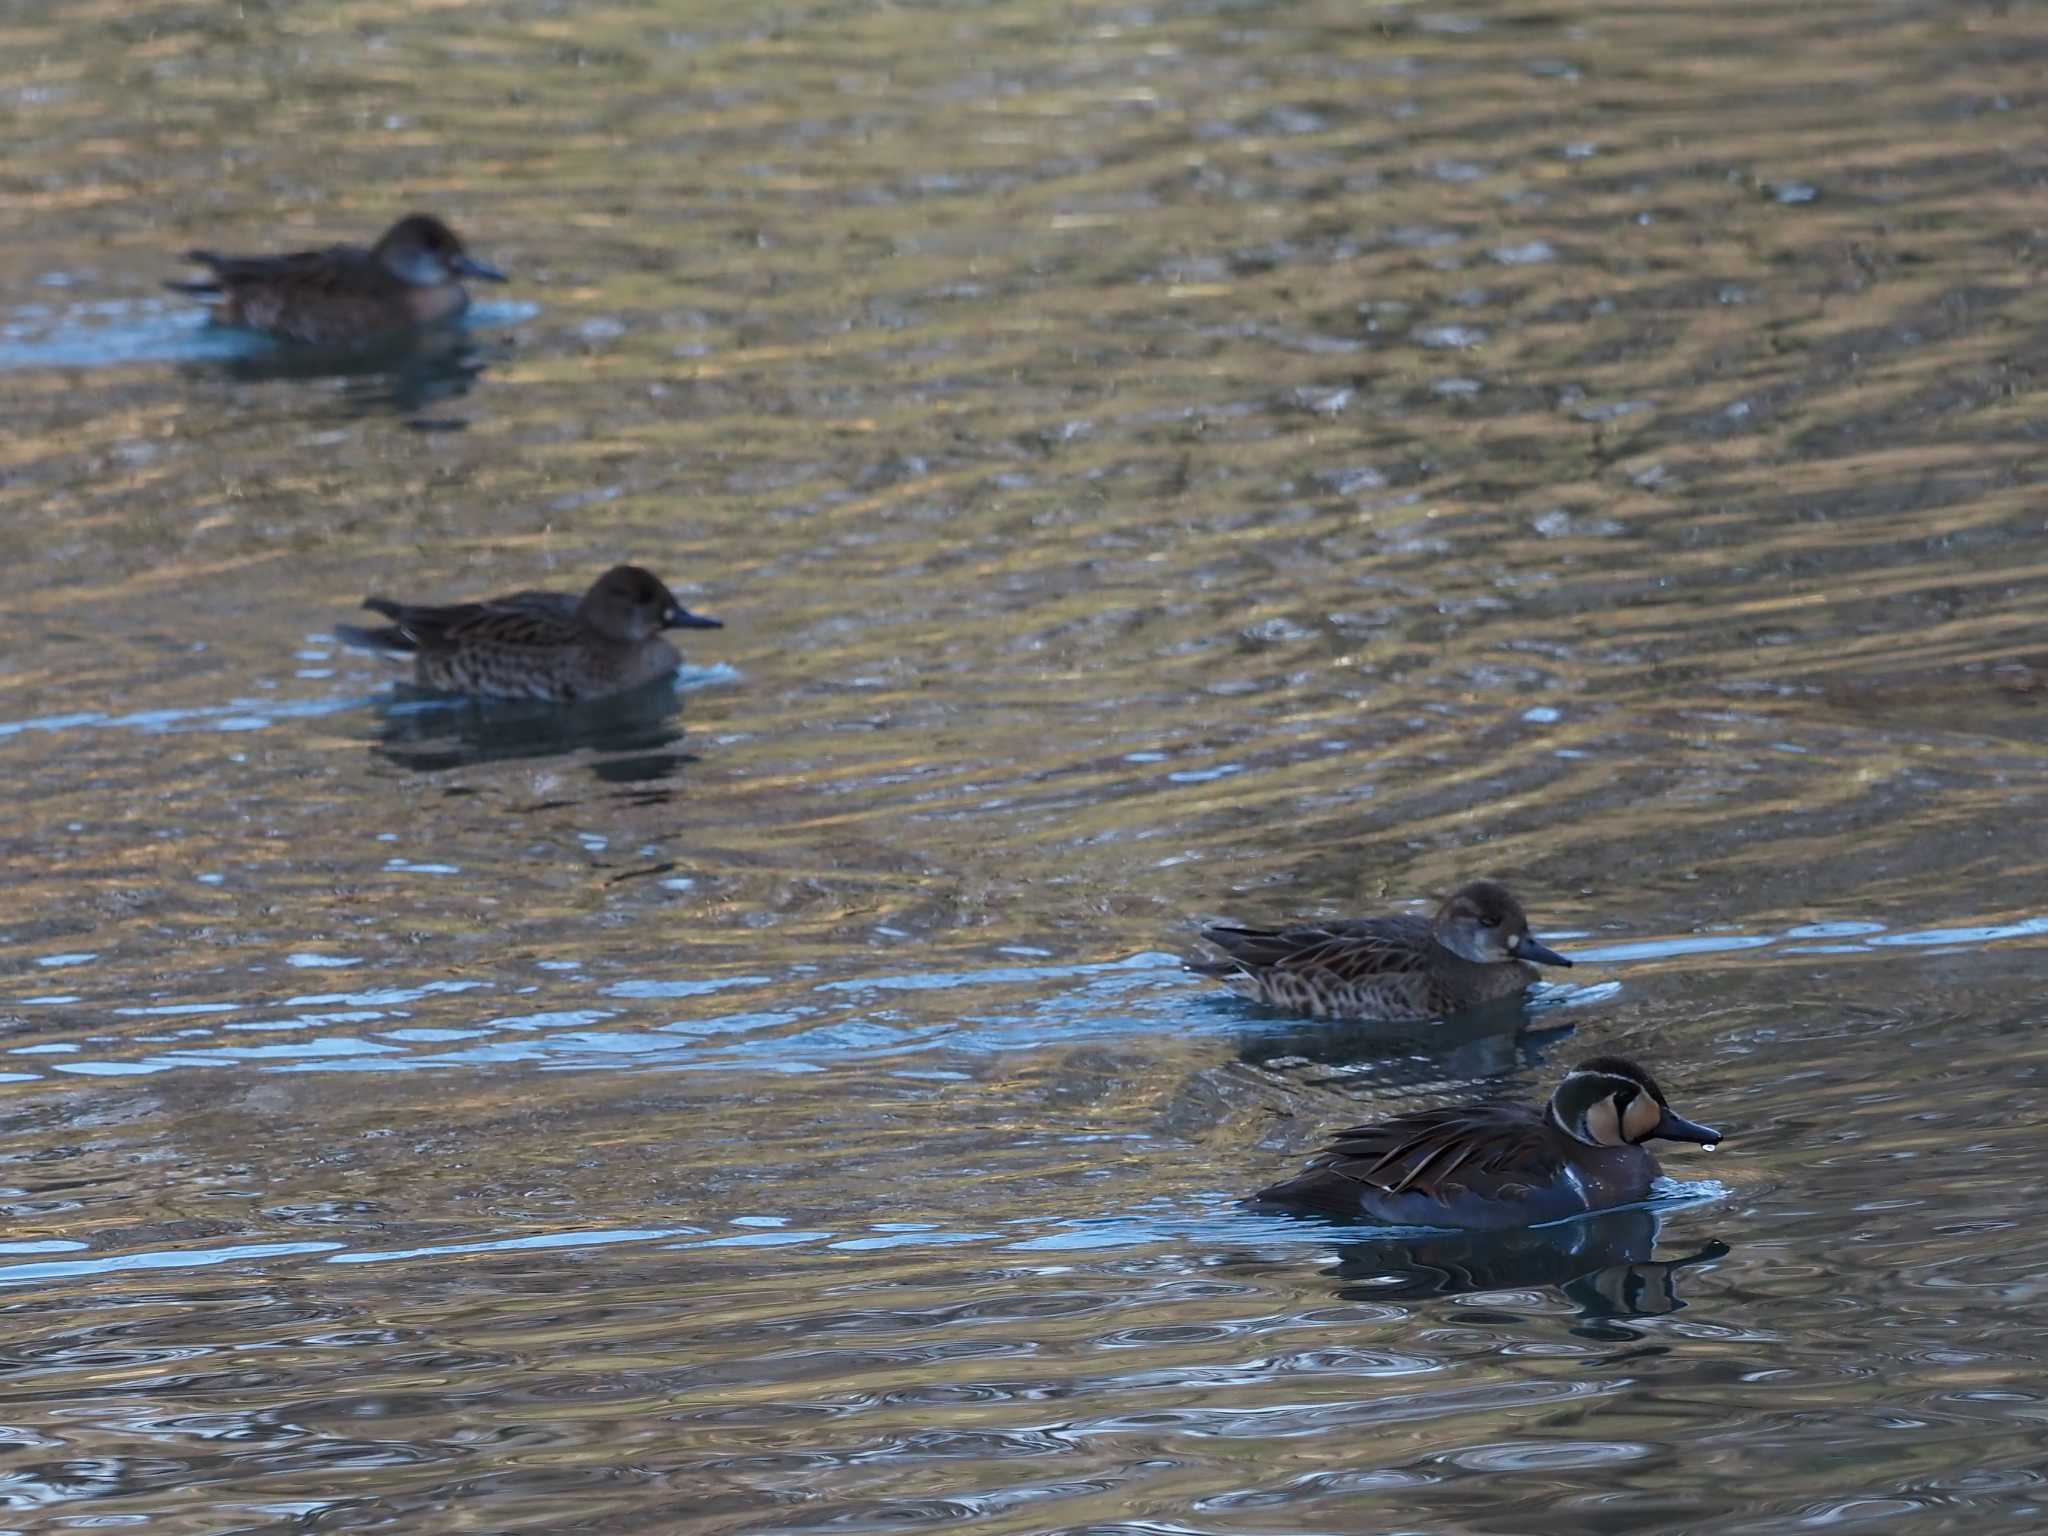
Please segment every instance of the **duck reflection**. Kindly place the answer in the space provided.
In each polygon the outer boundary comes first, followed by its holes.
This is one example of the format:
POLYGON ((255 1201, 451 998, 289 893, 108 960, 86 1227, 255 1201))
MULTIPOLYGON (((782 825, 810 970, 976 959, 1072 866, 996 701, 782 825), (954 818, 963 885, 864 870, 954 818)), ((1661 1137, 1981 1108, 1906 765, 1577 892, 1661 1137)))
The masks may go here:
POLYGON ((481 699, 430 692, 402 685, 376 704, 378 754, 399 766, 425 772, 477 764, 588 752, 602 755, 591 767, 596 778, 614 784, 645 784, 669 778, 698 758, 678 747, 684 737, 681 693, 671 677, 632 690, 578 705, 481 699))
POLYGON ((1664 1315, 1684 1308, 1677 1284, 1683 1270, 1720 1259, 1731 1249, 1716 1239, 1677 1259, 1654 1258, 1661 1222, 1657 1210, 1637 1206, 1544 1226, 1489 1232, 1387 1234, 1338 1245, 1334 1271, 1338 1295, 1346 1300, 1407 1300, 1543 1288, 1557 1290, 1578 1306, 1582 1320, 1597 1320, 1664 1315))
POLYGON ((1400 1063, 1412 1063, 1410 1076, 1439 1080, 1449 1076, 1488 1080, 1539 1069, 1549 1048, 1574 1032, 1574 1024, 1555 1022, 1559 1011, 1515 996, 1425 1024, 1360 1021, 1328 1022, 1276 1017, 1273 1022, 1238 1036, 1238 1059, 1248 1064, 1271 1068, 1306 1064, 1330 1069, 1327 1076, 1304 1079, 1320 1085, 1341 1084, 1370 1070, 1376 1087, 1401 1079, 1400 1063))
POLYGON ((489 366, 504 354, 504 342, 487 343, 459 324, 450 324, 371 347, 283 346, 255 336, 248 351, 207 363, 191 365, 194 372, 214 372, 243 383, 338 381, 341 412, 351 418, 396 413, 418 431, 459 431, 468 424, 458 418, 429 418, 425 413, 468 394, 489 366))

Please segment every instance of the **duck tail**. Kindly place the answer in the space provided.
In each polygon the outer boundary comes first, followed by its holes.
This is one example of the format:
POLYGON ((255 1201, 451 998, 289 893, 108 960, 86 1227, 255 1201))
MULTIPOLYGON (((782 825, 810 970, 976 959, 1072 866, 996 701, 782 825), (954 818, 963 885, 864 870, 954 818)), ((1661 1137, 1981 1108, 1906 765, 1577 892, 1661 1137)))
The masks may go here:
POLYGON ((1222 974, 1229 974, 1245 964, 1269 964, 1285 956, 1285 946, 1279 942, 1281 935, 1275 930, 1239 927, 1231 925, 1209 925, 1200 930, 1202 939, 1231 956, 1233 962, 1222 967, 1222 974))
POLYGON ((1239 1203, 1246 1208, 1260 1214, 1297 1214, 1304 1210, 1358 1217, 1361 1213, 1359 1183, 1328 1167, 1312 1166, 1301 1174, 1261 1190, 1239 1203))
POLYGON ((195 280, 167 280, 164 286, 173 291, 203 296, 219 296, 225 292, 221 279, 221 269, 227 259, 219 253, 204 249, 191 249, 184 253, 186 260, 209 269, 209 277, 195 280))
POLYGON ((1248 929, 1225 924, 1206 925, 1199 931, 1202 940, 1224 953, 1227 958, 1217 959, 1205 956, 1184 961, 1186 968, 1196 974, 1227 982, 1241 978, 1249 967, 1267 959, 1262 942, 1273 938, 1270 930, 1248 929))
POLYGON ((395 624, 369 628, 343 623, 333 625, 332 634, 344 644, 389 655, 410 655, 417 652, 417 642, 400 626, 395 624))

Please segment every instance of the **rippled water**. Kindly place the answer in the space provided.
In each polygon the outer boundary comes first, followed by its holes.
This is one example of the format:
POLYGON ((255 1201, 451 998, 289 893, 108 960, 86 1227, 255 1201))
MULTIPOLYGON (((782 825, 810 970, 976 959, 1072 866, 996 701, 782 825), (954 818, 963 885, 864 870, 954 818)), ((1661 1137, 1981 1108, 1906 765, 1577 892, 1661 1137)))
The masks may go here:
POLYGON ((2038 1530, 2044 1518, 2048 1253, 2041 1228, 2044 686, 2042 32, 2037 7, 1994 4, 1473 5, 381 6, 23 5, 0 17, 9 242, 0 247, 0 742, 13 812, 0 835, 0 1529, 1235 1533, 2038 1530), (1639 1053, 1726 1145, 1671 1153, 1658 1208, 1476 1243, 1254 1217, 1234 1205, 1336 1126, 1407 1103, 1544 1090, 1564 1063, 1606 1047, 1639 1053), (1403 908, 1478 872, 1510 879, 1576 968, 1515 1019, 1410 1033, 1308 1026, 1249 1008, 1178 969, 1196 920, 1403 908), (366 590, 436 598, 587 579, 634 557, 729 627, 694 641, 676 693, 564 718, 422 701, 327 633, 366 590), (339 377, 218 331, 160 286, 187 245, 260 248, 371 234, 409 206, 434 207, 517 280, 445 351, 339 377))

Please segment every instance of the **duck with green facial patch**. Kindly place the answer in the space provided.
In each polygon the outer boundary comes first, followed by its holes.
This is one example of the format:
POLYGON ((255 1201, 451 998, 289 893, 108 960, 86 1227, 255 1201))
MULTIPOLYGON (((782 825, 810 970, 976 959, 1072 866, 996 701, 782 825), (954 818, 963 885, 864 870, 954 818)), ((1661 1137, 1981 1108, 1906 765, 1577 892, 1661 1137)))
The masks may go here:
POLYGON ((1299 1175, 1252 1196, 1255 1207, 1359 1217, 1393 1225, 1463 1229, 1497 1229, 1540 1224, 1644 1200, 1661 1170, 1644 1143, 1661 1139, 1715 1146, 1721 1133, 1676 1114, 1650 1072, 1624 1057, 1599 1055, 1575 1065, 1543 1107, 1497 1102, 1425 1109, 1341 1132, 1299 1175))

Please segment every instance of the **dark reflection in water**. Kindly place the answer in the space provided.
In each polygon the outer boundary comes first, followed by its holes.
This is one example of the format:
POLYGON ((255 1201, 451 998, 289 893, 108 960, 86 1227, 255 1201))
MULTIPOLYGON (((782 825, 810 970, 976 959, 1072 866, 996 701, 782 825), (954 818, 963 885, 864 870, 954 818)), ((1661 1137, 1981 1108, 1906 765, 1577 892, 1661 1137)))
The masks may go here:
POLYGON ((569 706, 533 701, 482 699, 439 694, 404 685, 376 703, 376 751, 387 760, 414 771, 431 772, 470 765, 589 752, 602 755, 592 771, 605 782, 636 783, 669 778, 698 758, 676 747, 683 740, 682 695, 673 677, 621 694, 569 706))
POLYGON ((454 418, 431 418, 419 414, 467 395, 491 363, 505 356, 510 347, 503 339, 485 342, 464 326, 448 325, 372 346, 347 348, 281 344, 259 335, 230 330, 237 338, 248 336, 248 346, 212 360, 187 363, 190 375, 221 374, 239 383, 337 381, 340 385, 340 409, 349 418, 392 413, 408 418, 406 425, 422 431, 460 431, 468 422, 454 418))
POLYGON ((1299 1020, 1274 1014, 1270 1024, 1239 1036, 1238 1057, 1246 1063, 1290 1071, 1312 1086, 1388 1088, 1407 1084, 1457 1082, 1484 1084, 1494 1093, 1510 1092, 1510 1085, 1533 1077, 1557 1045, 1575 1032, 1577 1021, 1554 1006, 1533 1005, 1528 999, 1509 999, 1442 1020, 1419 1024, 1299 1020))
POLYGON ((1588 1320, 1664 1315, 1684 1308, 1677 1284, 1681 1271, 1723 1258, 1732 1250, 1720 1240, 1708 1240, 1680 1259, 1653 1258, 1661 1227, 1661 1212, 1639 1206, 1544 1226, 1503 1232, 1387 1234, 1337 1245, 1337 1262, 1327 1273, 1337 1281, 1337 1294, 1345 1299, 1379 1302, 1546 1288, 1564 1293, 1588 1320))

